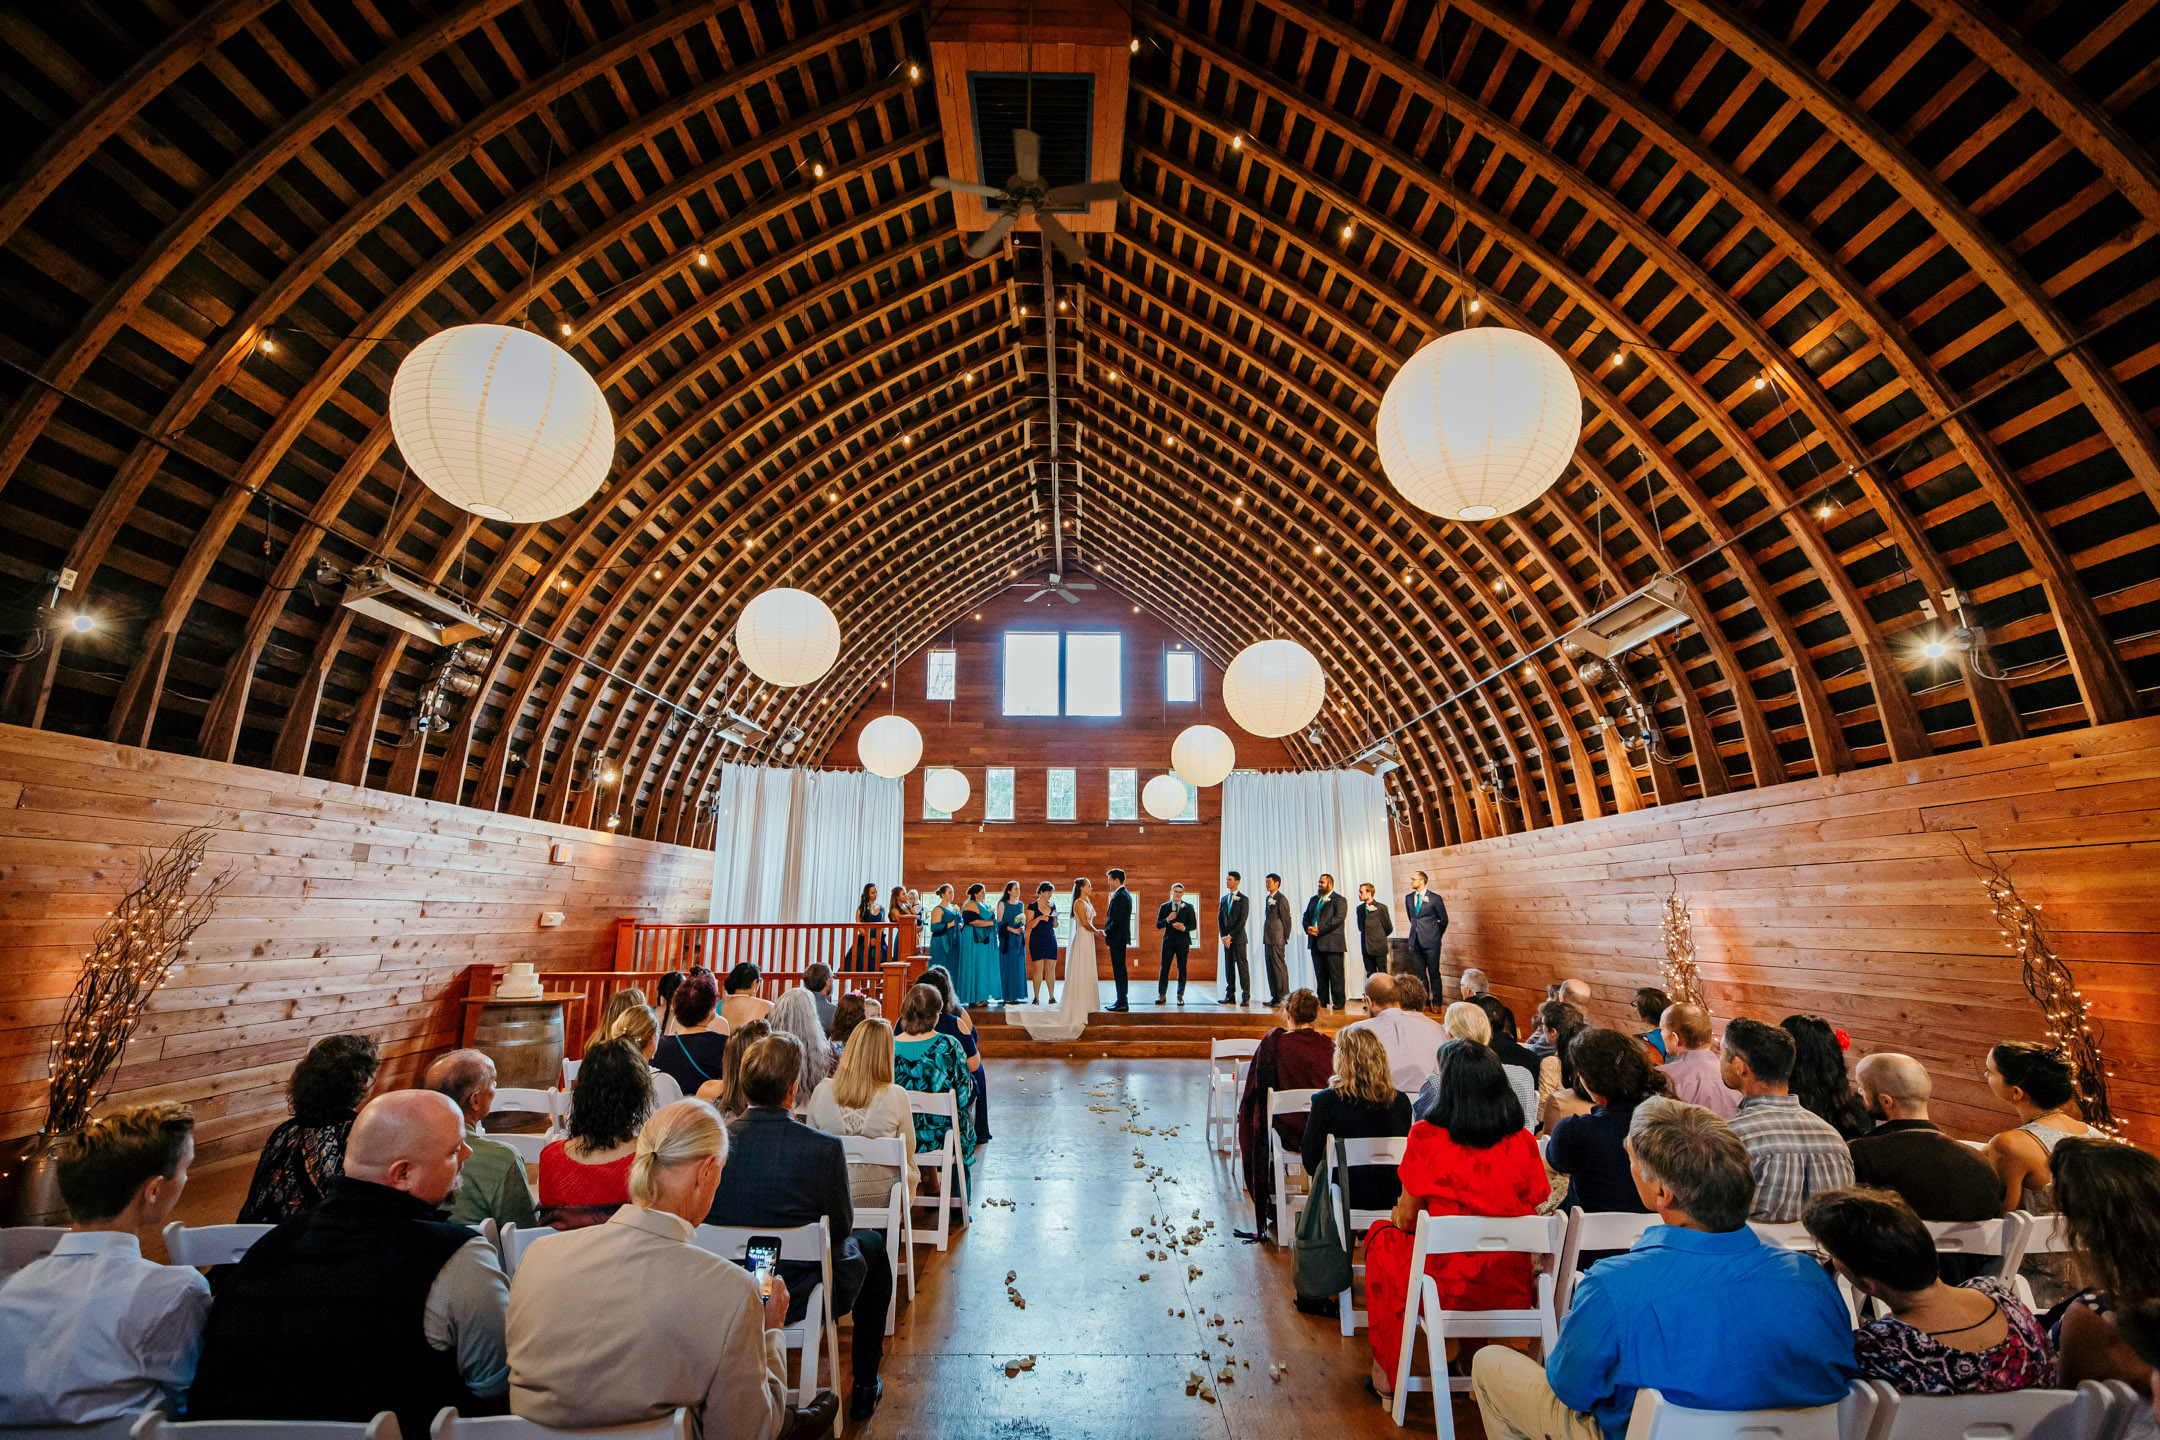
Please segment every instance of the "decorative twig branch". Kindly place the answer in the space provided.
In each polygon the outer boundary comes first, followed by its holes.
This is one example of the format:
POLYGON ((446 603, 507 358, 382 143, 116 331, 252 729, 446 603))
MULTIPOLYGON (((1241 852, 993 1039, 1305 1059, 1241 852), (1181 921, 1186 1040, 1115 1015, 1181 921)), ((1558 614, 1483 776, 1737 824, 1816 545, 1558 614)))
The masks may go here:
POLYGON ((2102 1034, 2093 1028, 2087 1005, 2067 964, 2053 951, 2039 914, 2040 906, 2028 904, 2018 892, 2006 866, 1990 855, 1977 859, 1966 849, 1966 859, 1984 873, 1981 882, 1990 899, 2006 947, 2019 958, 2024 989, 2041 1005, 2049 1041, 2066 1055, 2075 1069, 2080 1109, 2086 1122, 2113 1133, 2114 1123, 2107 1090, 2108 1075, 2102 1049, 2102 1034))
POLYGON ((1702 988, 1692 936, 1692 922, 1688 903, 1679 893, 1676 876, 1673 880, 1673 889, 1663 903, 1663 935, 1666 952, 1663 967, 1666 993, 1672 1002, 1708 1007, 1702 988))

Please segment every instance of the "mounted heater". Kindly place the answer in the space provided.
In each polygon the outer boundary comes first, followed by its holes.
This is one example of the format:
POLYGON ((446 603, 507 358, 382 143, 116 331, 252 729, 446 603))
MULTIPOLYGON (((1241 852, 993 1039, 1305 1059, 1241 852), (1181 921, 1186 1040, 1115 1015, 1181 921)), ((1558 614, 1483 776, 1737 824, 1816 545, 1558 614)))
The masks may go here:
POLYGON ((716 739, 744 748, 750 748, 769 736, 770 732, 740 712, 730 709, 723 712, 726 724, 717 732, 716 739))
POLYGON ((468 640, 496 635, 501 623, 476 615, 379 564, 362 568, 352 574, 341 602, 344 607, 436 645, 453 646, 468 640))
POLYGON ((1561 637, 1563 650, 1571 646, 1605 659, 1619 655, 1649 640, 1679 627, 1693 618, 1686 606, 1686 591, 1676 577, 1659 574, 1645 586, 1596 613, 1561 637))
POLYGON ((1378 741, 1368 746, 1348 762, 1352 766, 1367 766, 1377 778, 1401 767, 1400 751, 1392 738, 1378 741))

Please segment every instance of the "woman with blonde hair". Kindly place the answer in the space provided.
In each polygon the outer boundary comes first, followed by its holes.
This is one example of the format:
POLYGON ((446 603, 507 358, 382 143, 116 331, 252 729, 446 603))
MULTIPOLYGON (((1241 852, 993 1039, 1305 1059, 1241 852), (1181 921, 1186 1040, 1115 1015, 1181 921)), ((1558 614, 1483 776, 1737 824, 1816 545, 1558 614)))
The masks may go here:
MULTIPOLYGON (((1408 1135, 1412 1122, 1411 1101, 1394 1087, 1388 1055, 1378 1036, 1367 1027, 1352 1025, 1335 1036, 1334 1073, 1329 1086, 1315 1094, 1299 1148, 1307 1174, 1317 1174, 1323 1157, 1332 1154, 1334 1139, 1399 1138, 1408 1135)), ((1348 1180, 1349 1205, 1356 1210, 1387 1210, 1394 1206, 1400 1187, 1392 1166, 1354 1166, 1348 1180)))
MULTIPOLYGON (((653 1088, 653 1102, 656 1109, 684 1098, 678 1082, 668 1073, 651 1065, 659 1040, 659 1028, 651 1010, 640 1002, 619 1007, 598 1040, 623 1040, 636 1047, 646 1061, 653 1088)), ((615 997, 628 995, 641 1002, 640 992, 633 990, 617 991, 615 997)))
POLYGON ((615 1037, 613 1028, 617 1020, 627 1011, 633 1008, 646 1009, 646 1001, 643 992, 634 987, 624 987, 611 992, 604 1003, 596 1025, 587 1037, 584 1048, 589 1049, 607 1039, 615 1037))
POLYGON ((832 1047, 817 1013, 813 992, 797 985, 782 995, 766 1018, 774 1033, 788 1034, 797 1040, 801 1050, 801 1063, 798 1090, 799 1097, 810 1096, 831 1072, 833 1062, 832 1047))
POLYGON ((742 1096, 740 1082, 743 1058, 756 1042, 772 1033, 769 1023, 762 1019, 747 1022, 735 1031, 727 1048, 722 1076, 714 1103, 723 1117, 732 1120, 746 1112, 750 1103, 742 1096))
POLYGON ((891 1027, 881 1018, 866 1018, 857 1024, 833 1074, 819 1085, 809 1100, 807 1120, 813 1128, 838 1137, 899 1138, 906 1160, 904 1168, 878 1165, 850 1165, 849 1170, 851 1195, 854 1205, 875 1209, 887 1205, 893 1183, 904 1178, 907 1193, 912 1200, 918 1181, 913 1117, 906 1094, 894 1081, 894 1041, 891 1027))

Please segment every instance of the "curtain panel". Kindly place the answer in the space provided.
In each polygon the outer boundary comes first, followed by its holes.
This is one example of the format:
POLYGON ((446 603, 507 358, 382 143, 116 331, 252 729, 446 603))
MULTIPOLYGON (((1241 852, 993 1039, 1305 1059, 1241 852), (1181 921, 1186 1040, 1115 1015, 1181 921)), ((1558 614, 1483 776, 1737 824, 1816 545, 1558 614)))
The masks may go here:
MULTIPOLYGON (((1263 974, 1261 907, 1267 873, 1278 873, 1292 908, 1295 931, 1286 953, 1291 989, 1313 985, 1315 972, 1301 917, 1322 873, 1332 874, 1337 889, 1354 908, 1360 883, 1373 883, 1382 902, 1392 904, 1390 840, 1383 784, 1377 776, 1358 770, 1269 774, 1235 771, 1223 781, 1220 871, 1239 870, 1242 890, 1250 896, 1248 938, 1250 962, 1256 975, 1263 974)), ((1349 995, 1361 994, 1364 976, 1355 935, 1347 940, 1345 980, 1349 995)))
POLYGON ((717 800, 711 921, 730 925, 852 921, 863 885, 876 882, 881 899, 902 876, 902 782, 857 771, 822 771, 723 764, 717 800))

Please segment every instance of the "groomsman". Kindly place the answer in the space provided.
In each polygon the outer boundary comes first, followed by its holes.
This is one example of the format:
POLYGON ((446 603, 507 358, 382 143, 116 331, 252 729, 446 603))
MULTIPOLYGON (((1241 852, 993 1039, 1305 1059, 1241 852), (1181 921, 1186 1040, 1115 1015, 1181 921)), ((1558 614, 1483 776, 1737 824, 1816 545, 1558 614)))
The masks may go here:
POLYGON ((1429 995, 1443 996, 1439 956, 1443 937, 1448 924, 1448 915, 1442 898, 1430 889, 1425 872, 1413 872, 1411 889, 1405 899, 1412 970, 1425 985, 1429 995))
POLYGON ((1271 873, 1265 877, 1266 894, 1263 903, 1263 943, 1264 959, 1270 991, 1269 1005, 1276 1008, 1283 1003, 1288 987, 1286 952, 1294 925, 1290 903, 1281 890, 1282 882, 1279 874, 1271 873))
POLYGON ((1187 979, 1187 964, 1192 941, 1198 929, 1197 910, 1184 897, 1184 885, 1174 884, 1169 899, 1159 908, 1156 927, 1163 934, 1159 977, 1158 1004, 1166 1002, 1171 967, 1174 963, 1177 974, 1179 1003, 1183 1003, 1187 979))
POLYGON ((1247 929, 1249 914, 1249 898, 1240 891, 1241 873, 1231 870, 1227 876, 1227 891, 1218 901, 1217 929, 1224 952, 1224 991, 1219 1004, 1251 1003, 1247 929), (1241 1003, 1236 997, 1242 980, 1244 998, 1241 1003))
POLYGON ((1348 904, 1344 897, 1335 891, 1333 877, 1323 873, 1319 878, 1317 892, 1309 901, 1305 911, 1304 924, 1313 956, 1317 985, 1323 1007, 1333 1010, 1346 1009, 1344 966, 1348 904))
POLYGON ((1390 908, 1377 902, 1375 885, 1366 883, 1359 886, 1359 901, 1355 909, 1355 926, 1359 939, 1363 968, 1366 975, 1387 974, 1391 970, 1389 937, 1392 933, 1392 917, 1390 908))
POLYGON ((1109 1010, 1119 1012, 1128 1011, 1126 954, 1131 935, 1133 898, 1126 886, 1126 875, 1122 869, 1112 868, 1107 873, 1114 886, 1107 905, 1105 933, 1113 971, 1116 1000, 1109 1010))

